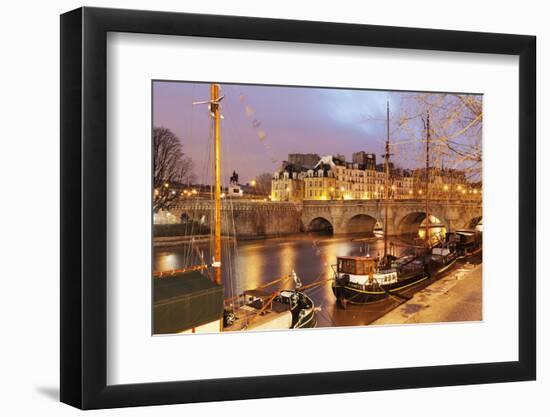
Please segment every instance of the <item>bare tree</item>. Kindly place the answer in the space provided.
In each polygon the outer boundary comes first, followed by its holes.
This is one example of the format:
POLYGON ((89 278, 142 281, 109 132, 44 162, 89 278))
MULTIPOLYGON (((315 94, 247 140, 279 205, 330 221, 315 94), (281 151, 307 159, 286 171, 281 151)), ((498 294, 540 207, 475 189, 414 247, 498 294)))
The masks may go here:
POLYGON ((255 188, 257 193, 266 196, 270 194, 271 193, 272 175, 272 174, 266 172, 259 175, 256 179, 256 184, 255 188))
POLYGON ((179 196, 181 185, 196 180, 193 171, 193 164, 192 159, 184 155, 183 146, 179 139, 171 130, 161 127, 155 127, 153 131, 153 150, 154 154, 153 181, 154 190, 153 195, 153 209, 155 213, 161 210, 167 210, 174 206, 179 196))
MULTIPOLYGON (((422 120, 430 113, 431 139, 434 159, 433 163, 437 166, 442 165, 458 168, 464 171, 469 178, 479 178, 481 173, 482 155, 482 133, 483 111, 481 95, 464 94, 420 93, 414 94, 409 93, 401 95, 401 105, 396 132, 400 138, 410 138, 412 143, 423 148, 424 133, 422 120)), ((407 153, 406 139, 405 139, 403 148, 401 153, 407 153)), ((421 155, 422 151, 415 153, 421 155)))

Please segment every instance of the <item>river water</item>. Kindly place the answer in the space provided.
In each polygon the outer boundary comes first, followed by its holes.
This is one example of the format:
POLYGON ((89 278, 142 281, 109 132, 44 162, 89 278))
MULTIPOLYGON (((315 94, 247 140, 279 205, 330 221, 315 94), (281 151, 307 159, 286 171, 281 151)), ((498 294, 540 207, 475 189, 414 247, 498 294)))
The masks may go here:
MULTIPOLYGON (((253 289, 289 274, 294 270, 304 285, 332 278, 334 265, 338 256, 365 254, 366 252, 375 257, 383 254, 383 240, 374 238, 367 240, 352 236, 299 235, 297 236, 248 241, 224 240, 222 254, 222 278, 226 298, 241 294, 244 290, 253 289)), ((401 300, 388 299, 368 306, 354 306, 344 310, 336 308, 336 301, 331 289, 330 280, 305 291, 320 309, 318 315, 318 327, 356 325, 368 324, 399 304, 401 300)), ((159 271, 176 269, 195 264, 200 264, 201 257, 206 260, 211 259, 210 245, 206 243, 197 243, 165 248, 154 248, 154 270, 159 271)), ((294 283, 289 280, 264 289, 269 292, 287 288, 294 288, 294 283)), ((392 245, 391 252, 397 254, 403 252, 402 246, 392 245)))

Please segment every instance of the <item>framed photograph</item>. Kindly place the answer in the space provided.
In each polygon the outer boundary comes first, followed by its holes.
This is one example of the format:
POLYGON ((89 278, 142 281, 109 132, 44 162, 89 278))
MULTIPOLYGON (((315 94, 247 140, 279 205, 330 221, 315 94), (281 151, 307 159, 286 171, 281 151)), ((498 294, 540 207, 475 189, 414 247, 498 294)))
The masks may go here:
POLYGON ((534 380, 536 375, 535 37, 527 36, 288 20, 94 8, 82 8, 61 15, 61 401, 85 409, 534 380))

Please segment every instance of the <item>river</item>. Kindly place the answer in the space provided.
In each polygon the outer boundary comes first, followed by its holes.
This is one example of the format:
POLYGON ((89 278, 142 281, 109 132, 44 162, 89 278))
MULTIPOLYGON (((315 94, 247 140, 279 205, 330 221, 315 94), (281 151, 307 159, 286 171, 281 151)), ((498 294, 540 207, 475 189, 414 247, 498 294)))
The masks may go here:
MULTIPOLYGON (((368 252, 375 257, 383 253, 383 239, 359 239, 355 236, 299 235, 297 236, 248 241, 236 241, 228 239, 223 241, 222 260, 222 279, 226 298, 237 295, 248 289, 253 289, 295 271, 304 285, 332 278, 333 274, 332 266, 336 261, 336 256, 355 255, 368 252)), ((320 309, 318 313, 318 327, 360 325, 368 324, 400 304, 402 300, 390 298, 368 306, 354 306, 344 310, 337 308, 330 281, 325 282, 306 291, 320 309)), ((154 248, 154 270, 161 271, 180 268, 194 264, 200 264, 201 255, 205 260, 211 259, 209 243, 198 243, 193 245, 187 244, 165 248, 154 248)), ((266 292, 295 287, 291 281, 265 288, 266 292)), ((392 252, 398 254, 402 251, 402 245, 391 245, 392 252)), ((426 287, 432 280, 428 280, 420 288, 426 287)), ((410 292, 416 292, 419 288, 413 288, 410 292)))

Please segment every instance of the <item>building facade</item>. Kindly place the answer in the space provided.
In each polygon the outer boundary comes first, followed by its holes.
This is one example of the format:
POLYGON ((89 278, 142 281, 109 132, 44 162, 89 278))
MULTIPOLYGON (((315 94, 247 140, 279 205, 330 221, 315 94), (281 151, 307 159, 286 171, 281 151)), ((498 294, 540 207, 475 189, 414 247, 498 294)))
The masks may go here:
POLYGON ((296 164, 285 162, 281 168, 273 174, 272 181, 271 193, 270 197, 272 201, 302 201, 304 198, 304 192, 305 186, 304 179, 306 175, 306 168, 296 164))
POLYGON ((293 162, 285 161, 280 169, 273 174, 271 200, 276 201, 325 200, 363 200, 391 198, 396 199, 404 199, 423 198, 428 191, 430 198, 481 198, 481 184, 474 185, 469 183, 462 171, 446 169, 429 169, 428 186, 426 186, 426 169, 407 170, 396 168, 393 164, 389 165, 389 178, 385 173, 383 164, 376 164, 376 155, 362 151, 353 153, 351 162, 346 162, 343 155, 326 155, 319 158, 316 164, 311 165, 313 154, 293 154, 288 156, 293 162), (307 165, 299 162, 307 162, 307 165))

